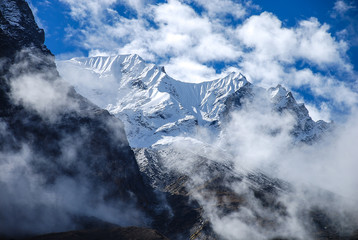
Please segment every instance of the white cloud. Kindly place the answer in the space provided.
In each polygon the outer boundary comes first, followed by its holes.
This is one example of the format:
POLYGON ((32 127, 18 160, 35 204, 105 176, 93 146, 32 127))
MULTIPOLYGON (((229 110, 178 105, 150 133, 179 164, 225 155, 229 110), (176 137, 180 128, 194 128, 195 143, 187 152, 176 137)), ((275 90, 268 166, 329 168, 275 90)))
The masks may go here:
POLYGON ((354 8, 354 6, 347 4, 345 1, 341 0, 337 0, 334 5, 334 8, 333 8, 337 13, 342 14, 346 13, 349 10, 353 8, 354 8))
POLYGON ((143 0, 125 0, 125 3, 132 8, 138 12, 136 13, 141 13, 143 10, 144 5, 145 7, 145 1, 143 0))
MULTIPOLYGON (((72 178, 68 176, 56 177, 56 181, 52 184, 45 184, 46 174, 42 176, 41 171, 35 170, 34 165, 39 166, 46 162, 45 166, 51 168, 48 159, 40 156, 29 145, 18 143, 19 150, 15 153, 10 151, 6 152, 3 148, 0 152, 0 189, 2 193, 0 196, 1 220, 0 231, 4 234, 15 235, 44 234, 50 232, 57 232, 73 230, 77 223, 74 220, 72 215, 87 216, 95 217, 104 221, 115 223, 122 226, 140 225, 146 217, 131 204, 126 204, 118 200, 115 204, 105 200, 105 194, 106 188, 102 186, 94 192, 93 188, 86 178, 72 178), (36 217, 36 221, 32 220, 36 217)), ((67 139, 63 138, 58 150, 65 153, 62 159, 57 163, 64 167, 67 164, 73 163, 76 158, 68 153, 73 150, 75 155, 83 151, 83 143, 81 138, 74 139, 74 135, 69 135, 67 139)), ((80 166, 82 172, 88 172, 84 164, 80 166)))
POLYGON ((278 58, 278 60, 289 62, 293 61, 292 57, 290 53, 295 45, 297 40, 294 35, 294 32, 288 29, 282 28, 282 22, 276 17, 270 13, 265 12, 260 15, 255 15, 247 19, 237 30, 238 39, 244 44, 249 47, 253 47, 256 52, 258 59, 262 60, 274 58, 278 58))
POLYGON ((318 108, 315 106, 314 105, 306 104, 305 105, 309 112, 309 114, 314 121, 323 120, 327 122, 329 122, 331 119, 331 115, 330 110, 327 104, 325 103, 321 103, 321 104, 318 108))
POLYGON ((81 22, 83 20, 89 15, 90 15, 94 18, 91 20, 97 20, 100 18, 104 17, 104 15, 102 16, 104 10, 108 8, 112 5, 118 1, 114 0, 59 0, 69 6, 70 6, 70 14, 72 18, 77 20, 81 22))
POLYGON ((298 22, 297 26, 288 28, 274 14, 266 12, 248 17, 244 22, 236 26, 222 20, 223 16, 228 14, 241 19, 247 16, 248 8, 253 7, 252 2, 238 3, 230 0, 205 2, 201 0, 190 1, 170 0, 164 3, 156 4, 140 1, 125 2, 139 13, 137 17, 129 18, 122 16, 113 8, 119 1, 113 0, 100 1, 96 0, 86 1, 60 0, 69 5, 71 10, 71 16, 83 24, 81 29, 68 28, 69 39, 76 40, 78 44, 88 49, 92 55, 102 53, 107 54, 119 54, 137 53, 145 59, 167 67, 167 73, 177 79, 190 82, 210 80, 223 76, 214 69, 216 62, 227 63, 238 62, 231 67, 242 69, 243 74, 251 81, 263 87, 270 87, 280 83, 289 88, 309 87, 314 94, 331 100, 337 104, 355 105, 358 101, 356 93, 349 87, 329 74, 330 68, 354 78, 354 74, 346 53, 349 45, 344 41, 335 39, 331 34, 328 24, 322 24, 315 18, 311 18, 298 22), (309 66, 313 66, 321 71, 316 73, 308 67, 297 69, 296 62, 301 62, 309 66), (204 11, 200 14, 189 4, 193 3, 202 6, 204 11))
POLYGON ((238 19, 242 18, 247 15, 247 10, 245 5, 244 7, 241 3, 237 3, 233 1, 229 0, 214 0, 210 1, 200 0, 193 0, 193 2, 199 5, 204 8, 209 16, 214 18, 219 17, 225 17, 225 15, 230 15, 234 18, 238 19))
POLYGON ((76 104, 69 101, 68 95, 70 90, 68 85, 60 80, 57 80, 53 82, 46 80, 45 76, 38 74, 34 74, 32 75, 23 75, 15 79, 11 83, 11 96, 13 100, 17 103, 22 103, 26 107, 35 110, 42 115, 47 117, 51 117, 56 116, 56 112, 57 113, 64 110, 69 111, 77 108, 76 104))
POLYGON ((165 64, 166 72, 170 73, 178 79, 188 82, 199 82, 206 81, 209 79, 214 79, 217 75, 214 68, 211 68, 190 59, 186 58, 172 58, 169 62, 165 64))
POLYGON ((254 168, 264 169, 268 166, 273 163, 272 160, 281 158, 283 149, 287 148, 291 143, 291 139, 290 132, 293 128, 294 124, 294 119, 291 115, 274 113, 272 112, 267 99, 263 101, 259 98, 252 104, 248 104, 248 107, 241 111, 232 114, 232 119, 225 129, 225 136, 221 144, 224 149, 228 146, 232 146, 230 150, 235 157, 237 169, 244 166, 250 169, 256 169, 254 168), (277 132, 277 134, 272 134, 273 132, 277 132), (235 128, 235 132, 231 130, 235 128))
POLYGON ((345 231, 357 223, 357 212, 354 207, 357 203, 358 199, 356 188, 358 181, 356 173, 357 165, 356 157, 358 153, 353 139, 358 135, 357 115, 353 114, 349 121, 344 125, 337 125, 333 137, 327 137, 325 141, 312 145, 292 144, 292 136, 290 132, 295 123, 289 114, 283 115, 273 112, 259 100, 252 103, 244 104, 241 110, 233 113, 231 121, 224 127, 225 131, 220 139, 216 138, 209 139, 205 133, 201 136, 193 136, 197 139, 204 139, 211 147, 196 140, 181 140, 174 143, 174 151, 169 150, 163 162, 167 168, 189 176, 189 182, 187 188, 193 198, 197 200, 203 208, 204 212, 203 216, 209 219, 215 232, 226 239, 271 239, 280 236, 284 238, 315 239, 311 234, 311 228, 307 224, 311 218, 308 213, 312 207, 321 209, 330 217, 339 231, 345 231), (205 158, 212 160, 216 167, 221 163, 236 166, 225 172, 229 177, 234 172, 241 176, 247 172, 251 173, 264 172, 269 176, 273 176, 287 181, 290 191, 282 190, 273 198, 283 205, 287 214, 280 214, 279 208, 266 208, 251 191, 257 187, 257 182, 253 183, 248 180, 230 182, 225 184, 224 192, 235 192, 241 198, 239 210, 232 209, 229 213, 222 209, 223 204, 230 203, 231 198, 223 199, 216 196, 208 183, 219 176, 220 170, 212 172, 206 168, 212 164, 210 160, 202 164, 205 158), (260 220, 267 220, 273 224, 268 226, 257 221, 258 215, 260 220))
POLYGON ((274 14, 265 12, 259 15, 252 16, 245 21, 243 25, 239 27, 237 32, 239 40, 249 47, 254 48, 255 58, 258 60, 274 60, 286 63, 293 63, 300 59, 308 61, 322 68, 329 64, 335 65, 339 64, 344 66, 345 63, 340 55, 347 51, 347 45, 343 42, 336 42, 328 31, 329 27, 325 24, 321 25, 316 18, 311 18, 300 22, 297 28, 287 28, 282 26, 282 23, 274 14))
POLYGON ((151 27, 145 18, 133 19, 128 19, 117 14, 114 17, 118 20, 113 25, 105 24, 97 25, 101 20, 97 13, 99 10, 95 11, 90 7, 86 10, 81 2, 75 4, 67 0, 63 0, 70 4, 72 10, 71 14, 84 17, 91 23, 75 34, 71 28, 70 36, 81 36, 79 43, 89 49, 100 49, 113 52, 116 48, 120 53, 131 53, 135 52, 147 59, 154 60, 158 58, 179 57, 189 57, 194 61, 201 64, 208 61, 221 60, 230 61, 238 58, 242 54, 239 47, 229 41, 228 37, 232 36, 227 27, 228 34, 223 33, 223 26, 213 22, 207 16, 200 16, 189 6, 177 0, 172 0, 167 3, 147 7, 146 14, 154 21, 158 28, 151 27), (82 15, 87 13, 86 17, 82 15))
POLYGON ((328 25, 319 23, 317 19, 313 18, 299 22, 298 26, 294 28, 287 28, 283 26, 281 21, 277 17, 270 13, 264 12, 262 14, 248 18, 237 30, 238 38, 247 47, 251 49, 243 55, 243 61, 239 64, 243 70, 244 74, 247 74, 250 80, 264 87, 274 86, 281 83, 290 88, 299 88, 305 86, 310 88, 314 95, 331 99, 338 104, 354 105, 358 103, 358 98, 357 93, 353 92, 349 86, 331 76, 326 76, 320 73, 314 73, 310 68, 297 69, 295 65, 297 61, 303 61, 319 68, 323 71, 328 68, 332 67, 353 75, 352 69, 352 65, 345 60, 345 56, 347 49, 347 44, 342 41, 336 41, 328 31, 329 29, 328 25))
POLYGON ((337 25, 341 30, 336 32, 336 36, 341 39, 345 39, 351 47, 358 47, 358 29, 357 31, 358 20, 357 16, 358 12, 358 8, 357 1, 341 0, 337 0, 332 10, 331 17, 336 19, 334 20, 338 23, 337 25))
POLYGON ((358 135, 357 114, 356 109, 346 123, 337 125, 334 133, 332 137, 328 138, 324 141, 313 146, 304 146, 301 148, 297 148, 287 152, 291 161, 281 161, 281 166, 280 173, 282 177, 295 182, 299 182, 311 185, 313 184, 322 188, 341 195, 355 202, 358 202, 358 197, 356 187, 358 183, 358 179, 354 170, 358 167, 358 163, 356 159, 357 149, 355 146, 355 140, 358 135), (305 177, 302 177, 303 172, 305 177))
POLYGON ((315 97, 322 97, 333 101, 338 107, 341 103, 342 105, 355 106, 358 102, 358 96, 356 92, 352 91, 352 89, 343 82, 339 81, 332 77, 324 76, 320 74, 314 73, 309 69, 297 70, 291 67, 291 72, 285 76, 292 81, 287 81, 287 85, 298 88, 301 86, 309 86, 315 97))

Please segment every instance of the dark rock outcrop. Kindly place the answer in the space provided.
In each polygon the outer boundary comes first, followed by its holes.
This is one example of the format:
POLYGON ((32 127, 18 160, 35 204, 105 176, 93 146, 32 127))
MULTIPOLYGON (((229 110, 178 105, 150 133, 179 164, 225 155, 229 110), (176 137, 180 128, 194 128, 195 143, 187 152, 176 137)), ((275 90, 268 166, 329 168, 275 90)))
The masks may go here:
POLYGON ((20 50, 27 47, 31 47, 39 49, 47 54, 50 54, 50 52, 43 43, 44 43, 45 39, 45 35, 43 29, 40 29, 35 22, 34 17, 31 10, 26 2, 22 0, 10 1, 5 0, 0 2, 0 9, 1 13, 0 18, 0 57, 8 57, 13 55, 20 50))
MULTIPOLYGON (((0 5, 0 120, 1 125, 0 138, 0 168, 7 173, 3 165, 12 166, 15 161, 15 157, 26 148, 29 153, 21 157, 26 169, 26 174, 36 179, 36 189, 47 190, 58 185, 59 180, 70 179, 74 182, 86 182, 87 195, 96 196, 87 204, 96 207, 97 200, 112 207, 122 209, 128 205, 143 213, 143 219, 139 219, 139 224, 148 224, 146 219, 154 212, 150 209, 157 203, 156 197, 152 189, 145 184, 141 176, 133 153, 128 143, 122 122, 112 116, 106 111, 99 108, 75 92, 73 88, 64 85, 57 72, 53 56, 44 44, 44 31, 38 27, 27 3, 23 0, 1 0, 0 5), (31 104, 26 103, 26 98, 32 94, 30 90, 25 89, 20 98, 14 97, 14 82, 20 79, 28 80, 30 89, 33 83, 39 83, 39 93, 47 94, 46 88, 51 88, 52 93, 56 98, 47 102, 47 98, 40 98, 40 102, 30 100, 31 104), (37 108, 37 104, 43 104, 46 114, 37 108), (62 100, 63 104, 57 105, 62 100)), ((56 231, 56 222, 51 228, 39 230, 23 227, 39 220, 33 219, 25 214, 29 207, 27 204, 17 205, 17 197, 9 194, 15 191, 20 191, 0 179, 0 223, 0 233, 7 235, 18 235, 37 234, 48 231, 56 231)), ((62 206, 44 206, 35 202, 33 209, 41 220, 41 212, 46 212, 50 208, 56 208, 56 212, 67 215, 70 219, 76 215, 65 208, 61 211, 62 206)), ((68 224, 69 230, 82 228, 81 222, 68 224)), ((21 178, 22 172, 11 171, 12 177, 21 178)), ((81 212, 79 214, 92 216, 91 212, 81 212)), ((71 195, 82 195, 75 192, 71 195)))

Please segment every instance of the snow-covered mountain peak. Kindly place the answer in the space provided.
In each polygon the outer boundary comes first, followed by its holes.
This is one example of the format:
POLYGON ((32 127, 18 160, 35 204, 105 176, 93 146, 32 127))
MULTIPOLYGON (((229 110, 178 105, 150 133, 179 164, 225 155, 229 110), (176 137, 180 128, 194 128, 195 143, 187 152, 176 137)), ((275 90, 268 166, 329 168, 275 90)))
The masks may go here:
POLYGON ((267 90, 271 99, 271 103, 272 101, 275 105, 275 108, 278 109, 286 108, 290 106, 293 107, 297 105, 298 105, 291 92, 279 84, 275 87, 270 88, 267 90))
POLYGON ((87 58, 74 58, 69 61, 77 62, 78 64, 95 72, 101 74, 110 72, 117 73, 118 67, 121 70, 128 72, 140 71, 146 66, 145 62, 139 55, 135 54, 129 54, 125 55, 103 56, 99 56, 87 58))
POLYGON ((211 81, 203 82, 211 84, 210 83, 216 86, 218 85, 223 86, 229 86, 237 88, 239 88, 248 83, 247 79, 240 73, 235 72, 231 72, 231 73, 224 77, 211 81))
MULTIPOLYGON (((223 117, 227 116, 231 108, 229 104, 234 105, 249 93, 252 86, 242 74, 233 72, 224 77, 215 80, 198 83, 191 83, 179 81, 172 78, 166 73, 163 67, 146 62, 136 54, 130 55, 121 55, 102 57, 78 58, 58 62, 58 68, 62 76, 68 81, 74 85, 77 91, 101 107, 106 109, 124 121, 129 141, 132 147, 146 147, 151 146, 165 137, 190 136, 197 130, 197 126, 207 127, 211 131, 220 131, 220 126, 223 117), (85 82, 79 82, 78 79, 83 79, 88 76, 85 82)), ((271 97, 266 101, 271 101, 278 110, 288 107, 300 109, 292 96, 293 95, 280 85, 274 88, 270 88, 268 92, 271 97)), ((308 119, 305 112, 303 118, 308 119)))
POLYGON ((222 78, 210 81, 198 83, 189 83, 176 80, 167 75, 163 67, 146 62, 136 54, 100 57, 76 58, 66 61, 61 61, 57 63, 59 70, 64 78, 74 85, 77 90, 96 104, 125 120, 129 140, 133 146, 147 146, 153 144, 164 136, 174 136, 185 133, 192 133, 198 125, 206 126, 219 119, 225 108, 225 99, 249 83, 241 73, 233 72, 222 78), (83 82, 77 80, 85 78, 82 76, 88 76, 87 81, 83 82), (152 140, 147 140, 150 135, 152 140))
POLYGON ((239 72, 233 72, 235 71, 232 72, 225 77, 225 78, 238 79, 243 79, 243 77, 246 81, 246 78, 239 72))
POLYGON ((286 97, 286 96, 288 92, 286 89, 279 84, 275 87, 268 89, 268 90, 270 93, 270 95, 272 99, 276 98, 276 99, 284 97, 286 97))

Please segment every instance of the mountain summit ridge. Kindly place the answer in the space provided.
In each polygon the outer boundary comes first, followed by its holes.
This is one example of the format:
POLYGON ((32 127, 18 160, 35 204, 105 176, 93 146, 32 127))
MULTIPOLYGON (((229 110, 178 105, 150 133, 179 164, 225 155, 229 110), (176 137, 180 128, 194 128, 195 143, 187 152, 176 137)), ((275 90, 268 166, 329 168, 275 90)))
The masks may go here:
POLYGON ((313 121, 304 105, 297 103, 292 94, 280 85, 267 90, 253 85, 240 73, 233 72, 224 77, 218 79, 196 83, 183 82, 170 77, 161 66, 145 62, 138 54, 128 54, 126 55, 102 56, 83 58, 74 58, 70 60, 57 62, 61 74, 83 95, 99 106, 106 109, 111 113, 124 120, 129 142, 132 147, 149 147, 165 136, 193 135, 198 127, 203 127, 218 134, 221 126, 232 112, 241 109, 241 101, 257 95, 262 95, 267 101, 272 103, 274 109, 279 112, 287 110, 292 113, 298 122, 294 132, 297 141, 311 142, 319 138, 324 131, 329 128, 330 124, 322 121, 317 122, 313 121), (90 82, 82 83, 75 78, 79 75, 89 76, 90 82))

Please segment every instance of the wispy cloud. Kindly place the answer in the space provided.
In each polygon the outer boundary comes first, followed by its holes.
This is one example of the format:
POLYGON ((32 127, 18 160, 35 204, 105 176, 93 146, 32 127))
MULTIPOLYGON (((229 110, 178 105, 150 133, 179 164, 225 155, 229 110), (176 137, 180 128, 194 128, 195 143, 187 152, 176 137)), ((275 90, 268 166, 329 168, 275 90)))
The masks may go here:
MULTIPOLYGON (((191 0, 193 1, 188 1, 186 2, 191 2, 197 4, 201 7, 205 9, 207 15, 211 18, 215 18, 219 19, 228 15, 236 19, 240 19, 244 17, 248 14, 247 11, 247 7, 240 3, 235 2, 230 0, 215 0, 208 2, 209 1, 199 0, 191 0)), ((248 5, 251 2, 247 2, 248 5)))
POLYGON ((344 1, 342 0, 337 0, 334 5, 334 8, 333 8, 336 12, 340 14, 344 14, 345 13, 351 9, 356 8, 352 5, 348 4, 344 1))
POLYGON ((92 21, 99 21, 106 16, 102 15, 102 13, 108 8, 115 3, 116 3, 116 0, 102 0, 104 1, 96 0, 60 0, 62 2, 70 6, 70 14, 72 18, 84 24, 85 23, 81 22, 88 18, 88 16, 92 16, 92 21))
POLYGON ((351 46, 356 47, 358 46, 358 32, 357 28, 358 20, 357 16, 358 12, 358 6, 356 1, 341 0, 337 0, 333 8, 331 15, 331 17, 335 19, 335 21, 339 22, 341 27, 341 30, 336 33, 337 37, 341 39, 345 39, 351 46))

